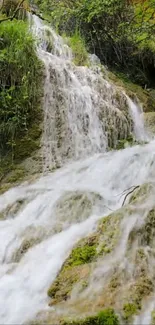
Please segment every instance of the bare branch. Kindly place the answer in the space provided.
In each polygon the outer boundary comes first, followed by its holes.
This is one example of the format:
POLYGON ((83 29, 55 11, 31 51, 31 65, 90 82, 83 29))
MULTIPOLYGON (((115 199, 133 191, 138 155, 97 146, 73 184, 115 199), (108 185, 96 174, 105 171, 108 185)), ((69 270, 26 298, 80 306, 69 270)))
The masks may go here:
POLYGON ((123 201, 122 205, 123 207, 128 196, 129 195, 134 192, 134 191, 140 187, 140 185, 136 186, 130 191, 126 194, 123 201))

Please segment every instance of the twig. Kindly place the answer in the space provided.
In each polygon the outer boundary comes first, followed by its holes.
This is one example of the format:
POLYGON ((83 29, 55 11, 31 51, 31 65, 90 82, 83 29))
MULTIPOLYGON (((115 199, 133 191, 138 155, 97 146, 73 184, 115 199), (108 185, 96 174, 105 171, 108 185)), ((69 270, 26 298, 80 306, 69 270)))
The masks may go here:
POLYGON ((115 211, 105 205, 104 206, 104 207, 113 212, 115 211))
POLYGON ((122 204, 123 207, 124 205, 126 200, 129 194, 133 193, 134 191, 140 187, 139 185, 137 186, 135 186, 134 189, 133 189, 126 194, 122 204))
POLYGON ((35 11, 36 10, 31 9, 31 13, 35 15, 41 19, 41 20, 46 21, 49 23, 51 23, 49 20, 43 17, 41 17, 43 16, 35 11))
POLYGON ((134 186, 132 186, 126 189, 122 192, 116 195, 115 196, 115 197, 120 196, 122 196, 124 194, 126 194, 124 193, 131 189, 136 187, 134 186))

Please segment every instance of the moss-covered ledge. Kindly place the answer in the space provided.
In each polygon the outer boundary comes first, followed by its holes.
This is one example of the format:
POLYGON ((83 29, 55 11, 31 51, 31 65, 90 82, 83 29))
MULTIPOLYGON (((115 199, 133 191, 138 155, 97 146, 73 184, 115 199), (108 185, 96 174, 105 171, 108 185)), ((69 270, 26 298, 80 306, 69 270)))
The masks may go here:
POLYGON ((69 299, 71 295, 73 289, 78 283, 79 289, 81 292, 87 288, 89 281, 89 276, 92 268, 94 264, 97 260, 102 258, 113 251, 117 244, 120 238, 121 234, 120 226, 123 214, 118 211, 118 212, 103 218, 99 222, 96 232, 89 236, 79 241, 79 242, 73 249, 70 255, 63 265, 59 274, 56 279, 53 283, 48 290, 48 297, 52 298, 49 304, 50 305, 56 304, 69 299))

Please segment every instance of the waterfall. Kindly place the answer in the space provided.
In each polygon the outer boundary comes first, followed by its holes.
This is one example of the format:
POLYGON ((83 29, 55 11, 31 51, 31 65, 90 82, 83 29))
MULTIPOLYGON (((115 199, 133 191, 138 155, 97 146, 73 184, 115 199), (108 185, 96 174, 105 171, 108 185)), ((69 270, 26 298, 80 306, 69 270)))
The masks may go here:
MULTIPOLYGON (((36 318, 38 313, 45 313, 49 311, 47 293, 48 288, 57 275, 73 247, 80 239, 94 232, 100 219, 121 207, 124 199, 120 194, 133 186, 155 181, 155 168, 154 164, 155 150, 155 141, 150 141, 147 145, 133 147, 118 151, 105 152, 109 145, 116 146, 118 140, 126 138, 133 131, 140 140, 144 139, 144 132, 142 120, 139 121, 138 108, 123 92, 103 78, 100 72, 86 67, 76 67, 72 61, 73 55, 71 50, 55 32, 47 26, 43 26, 38 18, 34 17, 35 24, 32 28, 39 38, 38 53, 45 66, 44 97, 44 132, 42 141, 43 153, 44 171, 48 171, 55 166, 63 166, 59 169, 48 173, 33 183, 25 183, 8 191, 0 196, 0 215, 5 217, 0 222, 0 323, 9 325, 30 323, 36 318), (134 128, 130 115, 132 110, 134 122, 134 128)), ((125 255, 128 235, 136 221, 141 219, 141 214, 132 217, 132 221, 128 212, 124 236, 114 258, 109 266, 125 263, 125 255)))
POLYGON ((42 141, 43 153, 43 161, 44 171, 50 170, 54 167, 62 166, 68 160, 75 160, 86 157, 96 153, 104 152, 109 148, 115 148, 119 140, 128 138, 131 132, 135 131, 135 137, 139 140, 139 132, 141 135, 142 118, 140 126, 137 121, 140 117, 138 105, 134 104, 130 98, 120 89, 105 79, 102 74, 99 67, 93 64, 94 59, 90 59, 92 63, 90 68, 82 66, 75 66, 73 62, 73 55, 72 51, 59 35, 56 34, 53 29, 48 26, 42 24, 38 17, 33 16, 33 21, 32 28, 39 42, 38 49, 38 55, 43 62, 45 67, 44 98, 44 132, 42 141), (133 121, 135 121, 135 130, 133 129, 133 121))
POLYGON ((142 141, 148 141, 150 138, 147 133, 144 126, 143 111, 141 106, 139 102, 139 104, 134 103, 128 96, 127 99, 131 115, 132 118, 134 123, 134 133, 137 140, 142 141))

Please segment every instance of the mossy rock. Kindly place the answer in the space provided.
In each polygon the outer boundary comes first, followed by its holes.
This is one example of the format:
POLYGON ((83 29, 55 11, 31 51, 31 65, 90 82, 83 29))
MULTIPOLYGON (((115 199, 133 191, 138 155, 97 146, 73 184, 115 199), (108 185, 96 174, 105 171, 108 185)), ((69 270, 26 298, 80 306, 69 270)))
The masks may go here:
POLYGON ((130 289, 131 295, 131 301, 135 304, 137 305, 137 309, 140 309, 141 307, 142 300, 148 296, 153 292, 154 288, 153 282, 152 281, 150 277, 145 275, 140 277, 135 282, 135 283, 131 285, 130 289))
POLYGON ((35 124, 31 126, 26 135, 20 139, 16 140, 16 144, 14 148, 14 158, 15 162, 20 162, 24 159, 30 156, 32 153, 40 148, 40 138, 42 133, 42 129, 41 126, 37 125, 37 121, 35 124))
MULTIPOLYGON (((0 172, 0 194, 3 194, 6 190, 10 189, 13 185, 16 185, 20 183, 26 179, 31 175, 31 168, 27 168, 24 164, 24 162, 27 158, 32 157, 36 158, 35 157, 36 153, 39 152, 40 146, 40 139, 42 132, 42 127, 40 124, 40 120, 38 120, 38 126, 36 122, 36 120, 34 123, 24 136, 25 137, 18 138, 14 147, 13 152, 8 152, 6 156, 5 157, 1 157, 0 172)), ((38 169, 40 173, 40 165, 39 158, 40 152, 38 155, 38 164, 39 166, 38 169)), ((36 161, 34 162, 35 166, 37 165, 36 161)))
POLYGON ((81 241, 78 246, 73 249, 68 259, 65 264, 65 267, 66 269, 72 267, 89 263, 93 261, 97 255, 97 251, 96 248, 98 241, 98 237, 94 235, 95 236, 91 236, 86 239, 82 240, 81 241))
POLYGON ((84 239, 80 240, 78 244, 74 247, 70 255, 63 265, 61 270, 58 276, 54 282, 51 286, 48 291, 48 295, 52 298, 51 305, 58 302, 69 299, 72 291, 76 284, 80 285, 79 286, 80 290, 84 290, 88 283, 90 270, 94 263, 99 259, 103 257, 112 252, 118 241, 120 237, 120 225, 122 218, 122 213, 118 212, 100 220, 98 226, 97 231, 84 239))
POLYGON ((148 112, 144 113, 144 124, 146 128, 151 135, 154 135, 155 133, 155 112, 148 112))
POLYGON ((148 104, 148 101, 150 96, 148 91, 144 89, 140 86, 136 84, 131 82, 127 77, 127 76, 122 73, 108 71, 108 77, 110 81, 114 82, 117 86, 121 87, 125 90, 127 94, 132 100, 137 101, 137 97, 139 100, 143 105, 144 112, 145 111, 154 111, 154 107, 152 104, 148 104))
POLYGON ((56 203, 54 208, 54 212, 56 216, 60 221, 64 223, 68 220, 72 220, 75 222, 80 222, 84 220, 89 217, 95 204, 103 201, 103 199, 98 193, 86 191, 75 191, 73 192, 67 191, 63 196, 59 198, 59 199, 56 203))
POLYGON ((89 265, 83 265, 82 267, 80 266, 75 266, 74 268, 66 269, 62 270, 60 273, 57 278, 49 289, 48 292, 48 296, 52 298, 54 300, 52 300, 50 305, 52 305, 59 302, 63 300, 68 300, 66 299, 70 298, 70 295, 74 286, 77 282, 81 282, 81 284, 86 283, 87 279, 89 275, 90 270, 89 265))
POLYGON ((131 318, 134 317, 132 316, 136 314, 138 310, 138 306, 136 304, 132 303, 126 303, 123 307, 123 318, 125 321, 129 321, 130 320, 131 322, 131 318))
POLYGON ((154 241, 155 235, 155 209, 151 209, 148 213, 147 217, 146 217, 144 226, 140 229, 141 241, 144 246, 144 244, 147 245, 152 246, 154 244, 155 240, 154 241))
POLYGON ((129 203, 135 203, 142 200, 146 199, 148 195, 150 195, 153 190, 154 188, 155 190, 155 184, 150 182, 149 183, 145 183, 140 186, 135 190, 134 190, 132 195, 131 196, 129 200, 129 203))
POLYGON ((26 254, 30 248, 39 243, 40 243, 41 240, 42 239, 33 237, 28 239, 23 240, 22 244, 20 246, 17 250, 13 255, 13 257, 12 262, 16 263, 20 262, 20 261, 24 254, 26 254))
POLYGON ((135 241, 138 238, 139 245, 144 246, 142 247, 149 246, 153 248, 154 248, 155 242, 155 209, 151 209, 147 212, 146 212, 147 214, 142 224, 136 224, 138 225, 134 227, 130 233, 128 241, 128 248, 130 251, 131 246, 135 241))
POLYGON ((0 212, 0 220, 4 220, 11 217, 12 219, 17 213, 18 212, 19 212, 21 208, 22 208, 25 201, 24 199, 20 199, 18 200, 13 204, 9 206, 5 209, 0 212))

